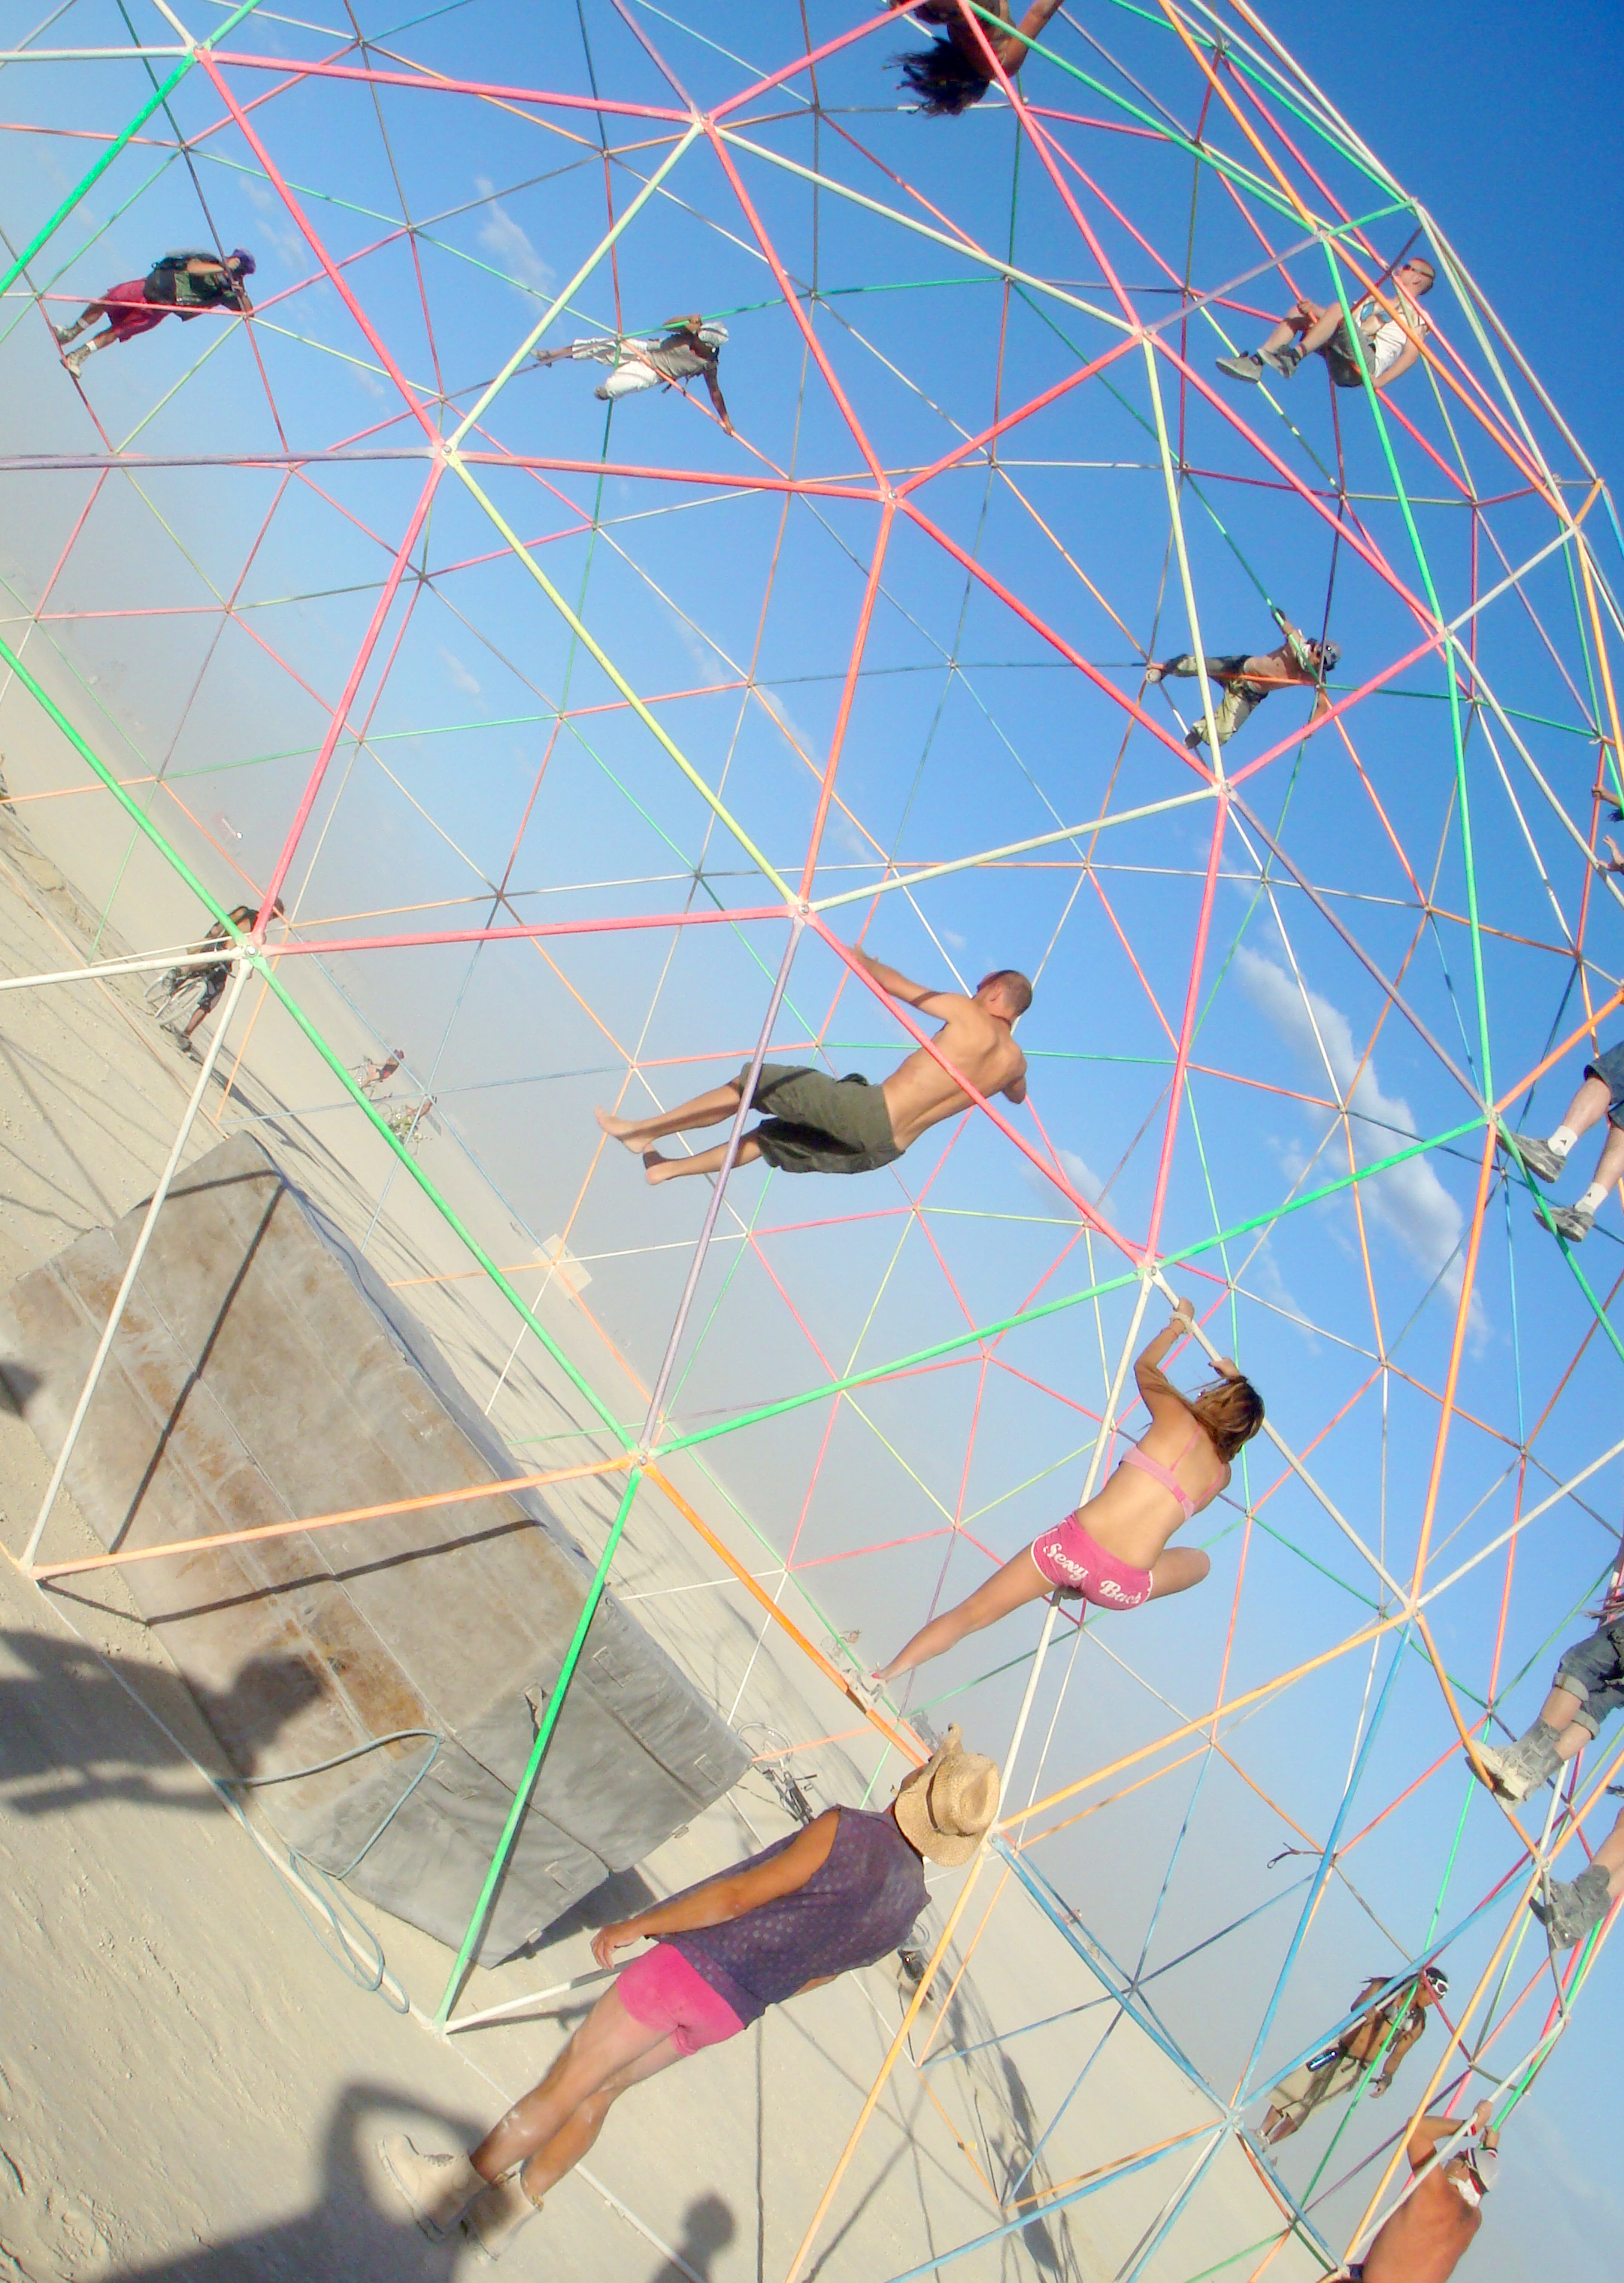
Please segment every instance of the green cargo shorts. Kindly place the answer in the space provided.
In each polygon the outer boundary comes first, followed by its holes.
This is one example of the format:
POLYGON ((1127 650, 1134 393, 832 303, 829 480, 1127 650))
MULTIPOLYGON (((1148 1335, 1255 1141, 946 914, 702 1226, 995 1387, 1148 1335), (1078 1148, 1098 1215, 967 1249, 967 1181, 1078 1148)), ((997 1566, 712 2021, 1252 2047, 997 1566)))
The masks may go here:
MULTIPOLYGON (((844 1174, 876 1170, 903 1155, 896 1142, 883 1092, 857 1073, 837 1079, 810 1067, 766 1064, 760 1069, 750 1105, 769 1113, 750 1134, 768 1165, 789 1173, 820 1172, 844 1174)), ((742 1092, 749 1083, 750 1065, 746 1063, 734 1081, 742 1092)))

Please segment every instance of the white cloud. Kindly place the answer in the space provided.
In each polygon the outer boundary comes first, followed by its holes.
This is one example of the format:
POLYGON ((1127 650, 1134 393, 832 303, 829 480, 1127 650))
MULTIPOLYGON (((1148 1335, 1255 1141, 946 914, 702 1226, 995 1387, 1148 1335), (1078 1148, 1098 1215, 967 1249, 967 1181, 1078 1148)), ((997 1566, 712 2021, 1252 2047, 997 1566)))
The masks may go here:
POLYGON ((478 698, 481 694, 481 685, 458 658, 447 649, 441 647, 439 653, 452 680, 460 691, 470 697, 478 698))
MULTIPOLYGON (((1061 1147, 1055 1151, 1062 1169, 1076 1192, 1092 1204, 1097 1204, 1107 1184, 1077 1152, 1061 1147)), ((1024 1180, 1052 1212, 1065 1213, 1068 1209, 1068 1202, 1054 1182, 1030 1160, 1022 1158, 1021 1170, 1024 1180)))
MULTIPOLYGON (((1235 968, 1242 989, 1273 1027, 1323 1083, 1327 1065, 1339 1096, 1348 1110, 1355 1162, 1368 1166, 1419 1135, 1414 1114, 1405 1098, 1388 1095, 1379 1082, 1373 1058, 1361 1058, 1347 1017, 1319 993, 1305 990, 1287 970, 1272 960, 1244 946, 1236 953, 1235 968)), ((1459 1253, 1466 1216, 1422 1155, 1367 1179, 1360 1190, 1368 1211, 1395 1237, 1429 1281, 1441 1273, 1441 1290, 1457 1300, 1465 1270, 1459 1253)), ((1474 1336, 1486 1336, 1487 1321, 1474 1292, 1471 1313, 1474 1336)))
POLYGON ((304 269, 317 266, 308 245, 291 221, 285 203, 266 185, 245 177, 244 184, 247 196, 261 220, 255 234, 269 241, 288 269, 304 269))
POLYGON ((476 187, 481 199, 489 203, 477 231, 478 243, 499 266, 517 280, 540 292, 548 289, 554 281, 554 272, 540 257, 525 230, 494 197, 493 181, 483 176, 477 179, 476 187))

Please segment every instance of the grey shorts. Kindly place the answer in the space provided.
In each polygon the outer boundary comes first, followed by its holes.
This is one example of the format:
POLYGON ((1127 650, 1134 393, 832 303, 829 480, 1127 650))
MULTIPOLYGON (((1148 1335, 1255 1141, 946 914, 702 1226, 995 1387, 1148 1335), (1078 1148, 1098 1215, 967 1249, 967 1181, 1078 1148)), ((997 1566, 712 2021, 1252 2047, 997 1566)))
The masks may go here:
MULTIPOLYGON (((884 1093, 857 1073, 837 1079, 812 1068, 766 1064, 761 1066, 750 1105, 770 1113, 749 1134, 770 1166, 789 1173, 854 1173, 877 1169, 899 1158, 884 1093)), ((742 1092, 749 1081, 750 1065, 745 1064, 734 1081, 742 1092)))
POLYGON ((1624 1621, 1601 1626, 1587 1640, 1563 1651, 1554 1685, 1583 1699, 1573 1720, 1596 1736, 1608 1715, 1624 1703, 1624 1621))
POLYGON ((1609 1123, 1624 1131, 1624 1041, 1601 1055, 1586 1067, 1585 1076, 1597 1078, 1606 1083, 1610 1090, 1609 1123))

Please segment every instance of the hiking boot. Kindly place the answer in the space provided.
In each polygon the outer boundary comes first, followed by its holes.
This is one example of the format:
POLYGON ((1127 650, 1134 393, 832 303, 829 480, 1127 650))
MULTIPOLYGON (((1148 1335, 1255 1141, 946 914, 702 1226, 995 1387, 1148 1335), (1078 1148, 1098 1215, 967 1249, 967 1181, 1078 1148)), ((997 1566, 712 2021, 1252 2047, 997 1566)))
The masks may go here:
POLYGON ((1511 1151, 1526 1170, 1541 1182, 1550 1183, 1558 1180, 1565 1162, 1544 1139, 1513 1132, 1502 1127, 1497 1134, 1498 1146, 1511 1151))
POLYGON ((1545 1208, 1550 1226, 1571 1246, 1582 1243, 1594 1226, 1594 1213, 1576 1206, 1552 1206, 1545 1208))
POLYGON ((59 344, 66 346, 77 337, 82 329, 78 322, 58 326, 53 325, 52 330, 59 344))
POLYGON ((500 2258, 517 2232, 542 2208, 540 2202, 532 2201, 522 2187, 517 2171, 501 2180, 486 2186, 467 2210, 466 2224, 485 2256, 492 2261, 500 2258))
POLYGON ((1278 350, 1263 349, 1258 353, 1261 362, 1283 379, 1290 379, 1304 355, 1300 344, 1293 342, 1278 350))
POLYGON ((1255 384, 1261 381, 1264 367, 1261 353, 1248 352, 1223 356, 1216 360, 1216 369, 1229 377, 1240 381, 1255 384))
POLYGON ((1555 1948, 1570 1949, 1602 1922, 1609 1908, 1610 1875, 1603 1865, 1594 1862, 1573 1882, 1550 1882, 1548 1904, 1537 1897, 1531 1898, 1530 1908, 1545 1927, 1555 1948))
POLYGON ((87 347, 67 352, 63 358, 65 367, 75 379, 79 378, 90 352, 87 347))
POLYGON ((1492 1788, 1497 1796, 1521 1803, 1543 1785, 1560 1765, 1558 1749, 1558 1732, 1542 1720, 1514 1744, 1502 1749, 1479 1744, 1478 1756, 1492 1780, 1492 1788))
POLYGON ((390 2133, 379 2140, 378 2152, 388 2175, 411 2209, 419 2229, 432 2241, 444 2241, 451 2233, 463 2212, 487 2188, 466 2154, 419 2153, 405 2133, 390 2133))

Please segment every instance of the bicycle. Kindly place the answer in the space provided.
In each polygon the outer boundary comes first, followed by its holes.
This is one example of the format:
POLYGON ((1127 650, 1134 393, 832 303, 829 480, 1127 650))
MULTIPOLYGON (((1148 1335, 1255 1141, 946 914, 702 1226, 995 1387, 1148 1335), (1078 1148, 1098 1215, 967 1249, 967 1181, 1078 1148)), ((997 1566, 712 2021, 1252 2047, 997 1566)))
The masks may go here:
POLYGON ((158 1023, 182 1025, 195 1012, 206 989, 206 971, 198 968, 174 968, 160 974, 148 986, 144 996, 146 1010, 158 1023))

